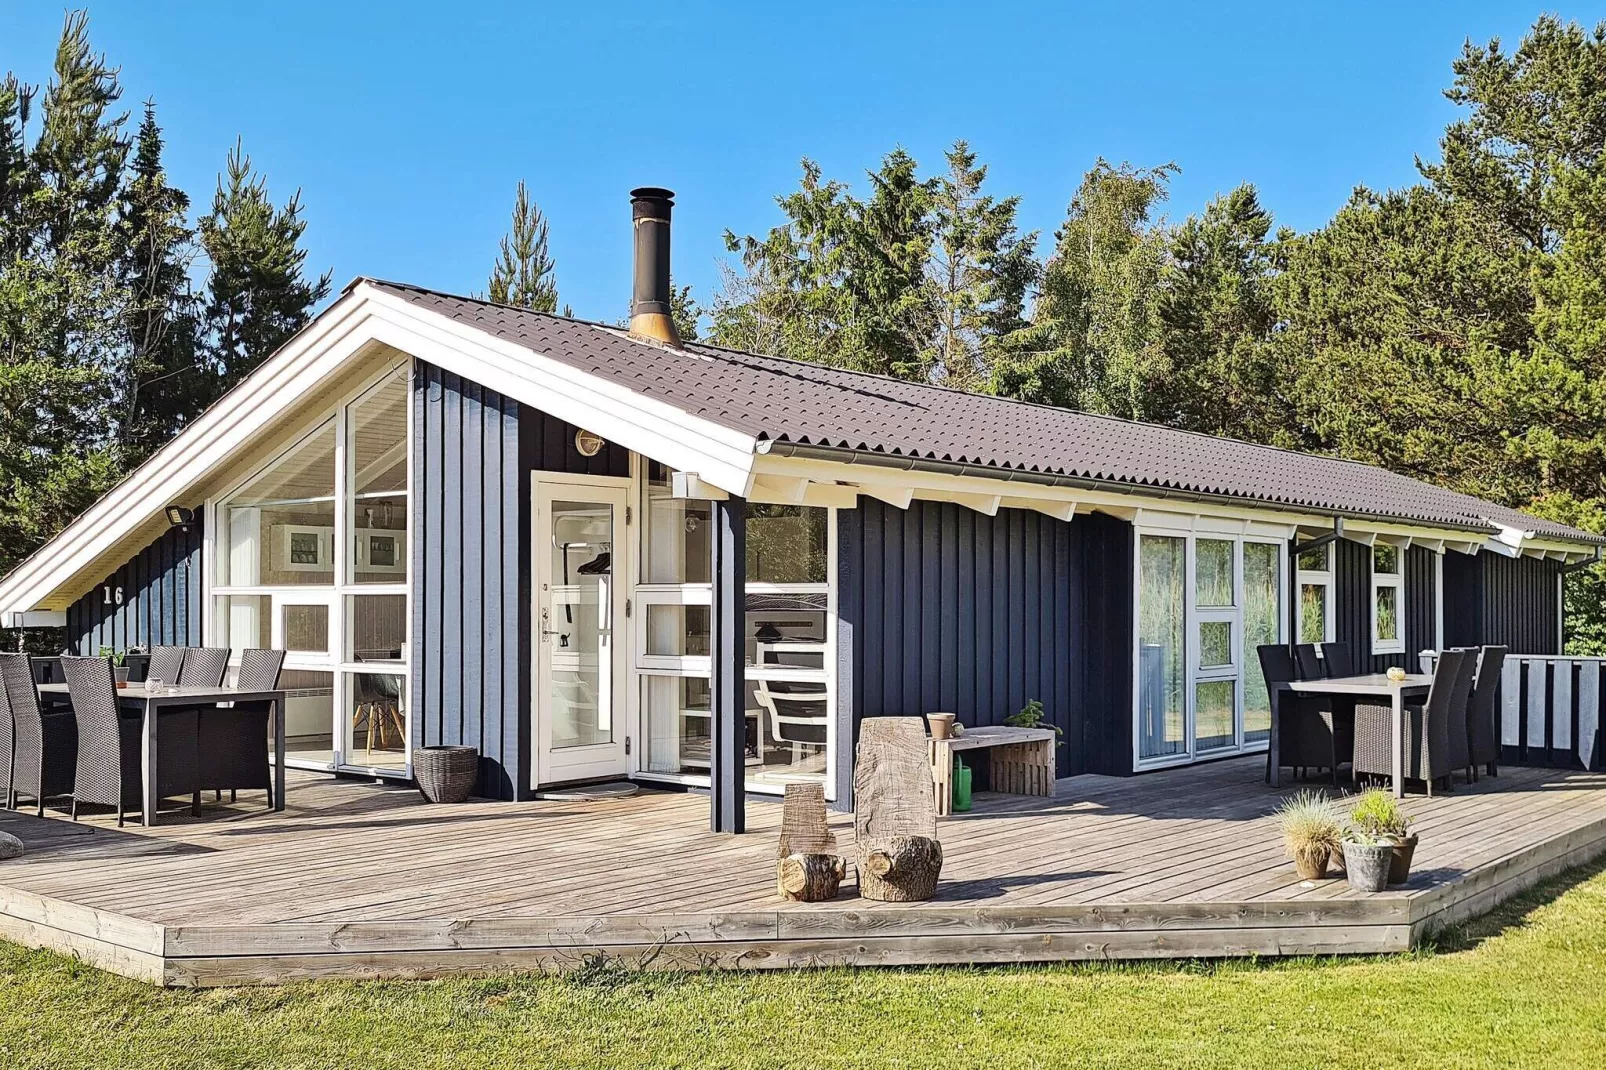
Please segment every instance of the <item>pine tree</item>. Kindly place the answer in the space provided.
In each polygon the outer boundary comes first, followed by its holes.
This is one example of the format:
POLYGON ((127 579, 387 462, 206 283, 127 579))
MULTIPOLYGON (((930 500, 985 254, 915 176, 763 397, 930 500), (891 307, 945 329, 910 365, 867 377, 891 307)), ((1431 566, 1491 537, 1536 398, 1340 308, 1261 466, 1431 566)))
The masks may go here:
POLYGON ((554 275, 554 264, 548 252, 548 223, 538 206, 529 197, 525 182, 518 183, 510 233, 502 238, 499 257, 488 282, 488 294, 491 301, 553 314, 558 310, 558 297, 554 275))
POLYGON ((124 249, 123 278, 127 294, 126 312, 127 352, 120 380, 123 391, 119 435, 126 463, 137 463, 195 418, 209 395, 197 363, 198 308, 189 283, 188 268, 194 255, 193 234, 186 220, 190 199, 181 191, 168 185, 161 160, 163 144, 153 102, 147 102, 123 199, 121 222, 124 249))
POLYGON ((314 306, 330 293, 330 273, 311 279, 304 274, 307 252, 299 245, 305 229, 299 190, 279 209, 269 199, 265 178, 255 171, 238 142, 228 155, 226 175, 220 177, 210 213, 199 222, 200 241, 210 265, 204 316, 205 352, 214 379, 213 394, 223 391, 248 374, 309 321, 314 306))

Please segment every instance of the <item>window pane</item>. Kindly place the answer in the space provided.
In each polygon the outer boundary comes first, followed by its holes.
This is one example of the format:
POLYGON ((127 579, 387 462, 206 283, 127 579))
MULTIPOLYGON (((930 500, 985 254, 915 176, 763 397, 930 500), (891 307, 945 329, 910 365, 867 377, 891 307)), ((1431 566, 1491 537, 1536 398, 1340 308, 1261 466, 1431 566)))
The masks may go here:
POLYGON ((345 756, 346 764, 400 770, 405 767, 407 734, 406 679, 401 674, 353 673, 348 675, 349 706, 346 717, 350 732, 350 744, 345 756))
POLYGON ((1393 586, 1379 586, 1376 590, 1376 636, 1381 641, 1391 641, 1400 639, 1398 615, 1398 588, 1393 586))
POLYGON ((348 411, 350 480, 352 498, 347 503, 352 533, 349 562, 353 583, 397 583, 405 581, 407 566, 405 531, 407 524, 407 427, 409 392, 406 373, 403 369, 351 404, 348 411))
POLYGON ((268 596, 223 596, 215 600, 214 644, 228 647, 235 652, 253 648, 268 648, 272 646, 272 599, 268 596))
POLYGON ((1304 571, 1329 571, 1329 556, 1331 549, 1331 543, 1311 550, 1306 551, 1298 556, 1297 569, 1304 571))
POLYGON ((1227 621, 1205 621, 1199 623, 1199 668, 1218 668, 1232 665, 1232 624, 1227 621))
POLYGON ((285 668, 280 675, 280 687, 287 692, 286 711, 286 742, 288 759, 329 766, 333 761, 334 675, 329 672, 285 668))
POLYGON ((813 507, 749 503, 746 522, 746 570, 748 583, 827 583, 827 510, 813 507))
MULTIPOLYGON (((642 679, 642 705, 646 727, 647 745, 643 765, 650 772, 678 774, 683 773, 707 775, 710 767, 710 687, 708 678, 643 675, 642 679)), ((753 755, 756 759, 756 739, 753 744, 753 755)))
POLYGON ((1398 548, 1392 545, 1378 543, 1373 546, 1373 565, 1375 573, 1388 574, 1397 574, 1399 569, 1398 554, 1398 548))
POLYGON ((1299 643, 1320 643, 1326 641, 1327 601, 1328 587, 1324 584, 1305 584, 1301 586, 1300 631, 1299 643))
POLYGON ((747 663, 752 666, 777 669, 794 668, 820 670, 824 669, 826 632, 826 592, 784 592, 774 593, 749 591, 746 597, 747 663))
POLYGON ((407 600, 405 595, 363 595, 347 597, 349 640, 345 656, 349 661, 401 663, 406 660, 408 638, 407 600))
POLYGON ((710 582, 712 503, 671 498, 671 470, 653 461, 649 468, 646 492, 647 496, 643 582, 673 584, 710 582))
POLYGON ((748 717, 758 716, 760 722, 755 726, 760 760, 757 766, 748 765, 747 778, 761 784, 781 785, 790 782, 823 780, 826 767, 827 725, 830 705, 825 684, 821 682, 779 682, 760 680, 749 684, 748 717))
POLYGON ((334 583, 334 474, 335 432, 332 421, 238 490, 219 507, 217 514, 221 528, 217 579, 223 585, 328 585, 334 583))
POLYGON ((647 608, 647 654, 657 656, 709 656, 711 649, 711 608, 705 605, 678 605, 650 604, 647 608))
POLYGON ((1234 712, 1236 683, 1230 680, 1201 682, 1196 685, 1196 750, 1204 751, 1233 745, 1234 740, 1234 712))
POLYGON ((1139 641, 1140 675, 1139 719, 1140 755, 1146 759, 1178 754, 1186 751, 1184 698, 1185 572, 1185 541, 1179 538, 1143 535, 1139 544, 1139 641))
POLYGON ((1232 606, 1234 602, 1233 542, 1213 539, 1198 539, 1196 543, 1196 577, 1195 604, 1200 607, 1219 607, 1232 606))
POLYGON ((330 651, 329 636, 329 606, 320 604, 313 605, 292 604, 283 606, 284 650, 327 655, 330 651))
POLYGON ((1258 647, 1278 643, 1280 631, 1279 550, 1276 545, 1245 542, 1243 549, 1244 573, 1244 734, 1246 742, 1257 742, 1269 738, 1270 720, 1269 698, 1258 655, 1258 647))

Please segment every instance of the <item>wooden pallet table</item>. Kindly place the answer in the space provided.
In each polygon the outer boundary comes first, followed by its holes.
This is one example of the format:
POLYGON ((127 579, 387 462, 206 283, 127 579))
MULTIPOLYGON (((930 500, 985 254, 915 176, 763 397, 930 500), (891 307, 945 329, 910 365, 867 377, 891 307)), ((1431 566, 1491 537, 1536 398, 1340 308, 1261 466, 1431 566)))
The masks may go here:
POLYGON ((949 816, 951 812, 954 753, 962 751, 986 749, 989 763, 988 785, 993 792, 1034 796, 1052 796, 1054 791, 1056 734, 1052 729, 1000 726, 966 727, 960 738, 928 741, 938 816, 949 816))

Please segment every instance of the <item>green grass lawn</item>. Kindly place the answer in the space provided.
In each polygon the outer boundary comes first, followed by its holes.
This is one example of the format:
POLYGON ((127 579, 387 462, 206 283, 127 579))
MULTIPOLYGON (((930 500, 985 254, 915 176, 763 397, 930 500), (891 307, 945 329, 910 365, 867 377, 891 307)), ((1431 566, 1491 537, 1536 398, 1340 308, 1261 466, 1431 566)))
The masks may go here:
POLYGON ((1387 958, 1256 963, 660 975, 592 968, 564 978, 516 977, 477 981, 321 983, 270 989, 164 991, 98 972, 61 957, 0 944, 0 1066, 11 1070, 96 1068, 343 1067, 966 1067, 1595 1067, 1606 1066, 1606 865, 1597 864, 1545 886, 1423 952, 1387 958))

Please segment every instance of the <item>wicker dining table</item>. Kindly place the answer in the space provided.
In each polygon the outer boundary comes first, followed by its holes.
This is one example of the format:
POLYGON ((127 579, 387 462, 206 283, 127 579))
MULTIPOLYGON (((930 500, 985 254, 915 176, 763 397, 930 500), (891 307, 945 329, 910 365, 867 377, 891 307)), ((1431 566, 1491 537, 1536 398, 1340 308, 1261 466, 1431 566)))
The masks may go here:
POLYGON ((1404 748, 1402 744, 1405 734, 1404 706, 1407 698, 1428 691, 1434 678, 1428 674, 1407 674, 1397 681, 1382 673, 1342 677, 1293 681, 1271 688, 1270 784, 1278 787, 1280 776, 1278 694, 1286 690, 1314 694, 1381 697, 1387 699, 1391 704, 1393 744, 1390 749, 1392 764, 1392 788, 1396 799, 1404 796, 1404 748))
MULTIPOLYGON (((199 706, 203 717, 207 708, 222 703, 245 702, 270 702, 274 704, 274 811, 285 809, 285 766, 286 742, 283 712, 286 694, 283 690, 243 689, 225 686, 165 686, 150 690, 140 683, 132 683, 117 690, 118 706, 125 711, 136 711, 142 720, 142 802, 140 822, 147 827, 152 824, 159 800, 157 796, 157 733, 160 719, 156 713, 163 707, 199 706)), ((68 699, 67 684, 41 684, 38 689, 41 695, 60 701, 68 699)))

